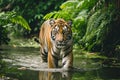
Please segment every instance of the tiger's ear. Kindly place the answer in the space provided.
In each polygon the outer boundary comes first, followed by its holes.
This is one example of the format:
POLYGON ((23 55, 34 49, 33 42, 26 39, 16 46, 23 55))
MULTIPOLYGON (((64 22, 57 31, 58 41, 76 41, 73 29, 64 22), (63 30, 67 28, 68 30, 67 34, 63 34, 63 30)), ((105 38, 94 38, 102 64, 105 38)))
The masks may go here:
POLYGON ((66 23, 71 27, 72 25, 72 21, 71 20, 66 23))
POLYGON ((55 22, 55 20, 54 19, 50 19, 49 23, 52 27, 55 22))

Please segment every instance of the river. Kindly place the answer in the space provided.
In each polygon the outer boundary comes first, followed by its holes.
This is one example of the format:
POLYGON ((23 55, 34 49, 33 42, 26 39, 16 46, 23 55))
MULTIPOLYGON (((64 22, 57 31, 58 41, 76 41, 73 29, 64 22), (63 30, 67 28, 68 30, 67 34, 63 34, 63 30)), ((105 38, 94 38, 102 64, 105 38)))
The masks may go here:
MULTIPOLYGON (((79 70, 72 71, 66 72, 68 71, 60 72, 62 71, 55 72, 41 71, 39 69, 44 66, 44 65, 40 63, 40 55, 39 48, 29 47, 17 47, 5 46, 1 46, 0 49, 0 58, 1 56, 0 63, 1 63, 0 68, 0 80, 120 80, 120 67, 108 67, 103 65, 102 62, 104 60, 102 60, 98 58, 87 58, 87 56, 80 52, 82 51, 78 50, 73 50, 74 58, 74 67, 78 69, 79 70)), ((89 55, 94 55, 94 53, 93 53, 89 55)))

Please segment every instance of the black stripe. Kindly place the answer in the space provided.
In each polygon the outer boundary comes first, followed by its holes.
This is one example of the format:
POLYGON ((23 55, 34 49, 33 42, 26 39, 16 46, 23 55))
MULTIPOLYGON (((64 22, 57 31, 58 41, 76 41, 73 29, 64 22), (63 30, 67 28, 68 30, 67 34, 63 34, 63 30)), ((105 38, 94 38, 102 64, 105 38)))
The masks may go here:
POLYGON ((51 55, 57 60, 59 60, 59 57, 57 56, 57 52, 53 51, 55 50, 53 48, 52 51, 54 54, 51 55))
POLYGON ((65 50, 65 56, 64 54, 63 58, 70 54, 71 51, 72 53, 72 49, 68 49, 70 48, 72 47, 70 47, 66 49, 65 50))
POLYGON ((53 55, 52 56, 55 60, 59 60, 58 57, 57 57, 53 55))
POLYGON ((59 49, 61 48, 56 47, 56 49, 60 50, 59 49))
POLYGON ((46 56, 48 55, 44 53, 40 53, 44 56, 46 56))
POLYGON ((48 52, 47 53, 45 49, 42 49, 41 52, 41 57, 43 61, 43 62, 47 62, 48 52))
POLYGON ((48 50, 47 52, 44 48, 44 53, 47 54, 48 54, 48 50))
POLYGON ((44 48, 41 52, 42 55, 46 57, 48 56, 48 52, 47 51, 46 52, 44 48))
POLYGON ((68 49, 72 47, 70 46, 67 47, 67 48, 66 47, 64 51, 68 50, 68 49))

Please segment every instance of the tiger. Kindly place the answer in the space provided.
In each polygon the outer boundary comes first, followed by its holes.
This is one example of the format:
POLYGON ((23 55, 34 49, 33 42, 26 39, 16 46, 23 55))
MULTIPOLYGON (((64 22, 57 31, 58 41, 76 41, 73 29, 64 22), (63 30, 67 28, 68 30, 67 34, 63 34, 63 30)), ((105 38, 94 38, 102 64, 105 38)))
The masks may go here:
POLYGON ((73 48, 73 44, 72 29, 71 30, 72 26, 71 28, 72 23, 73 22, 69 21, 68 22, 63 19, 51 19, 47 20, 41 25, 39 34, 40 48, 41 61, 44 63, 45 61, 48 65, 48 68, 58 68, 58 61, 61 60, 62 65, 62 69, 63 68, 69 69, 72 68, 73 64, 73 54, 72 52, 73 48))

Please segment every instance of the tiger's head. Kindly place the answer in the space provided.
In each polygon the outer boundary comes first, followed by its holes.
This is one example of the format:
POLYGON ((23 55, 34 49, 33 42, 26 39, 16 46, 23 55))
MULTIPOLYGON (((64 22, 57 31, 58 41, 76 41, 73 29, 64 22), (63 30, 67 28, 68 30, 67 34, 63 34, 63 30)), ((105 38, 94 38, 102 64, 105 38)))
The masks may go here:
POLYGON ((51 40, 55 45, 57 48, 63 48, 72 44, 72 34, 71 25, 71 21, 67 22, 62 19, 56 19, 58 20, 51 19, 49 22, 51 26, 52 30, 51 28, 51 40))

